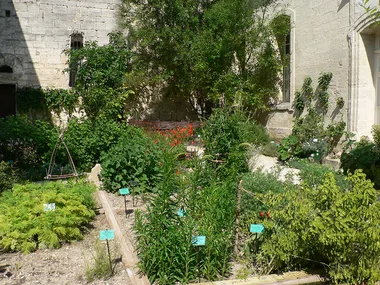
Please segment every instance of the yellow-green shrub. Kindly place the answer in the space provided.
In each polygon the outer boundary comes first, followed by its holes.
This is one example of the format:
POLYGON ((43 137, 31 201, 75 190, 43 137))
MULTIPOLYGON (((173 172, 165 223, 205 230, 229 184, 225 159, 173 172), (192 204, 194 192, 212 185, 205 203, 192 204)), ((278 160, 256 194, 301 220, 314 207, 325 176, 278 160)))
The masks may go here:
POLYGON ((265 202, 271 206, 272 220, 265 221, 266 233, 261 250, 261 257, 271 262, 272 269, 318 267, 325 267, 334 282, 344 282, 352 284, 373 283, 380 280, 380 204, 377 191, 373 187, 373 183, 366 179, 365 174, 357 170, 353 175, 347 176, 351 186, 345 189, 338 186, 332 173, 327 174, 322 185, 315 187, 304 185, 295 190, 287 191, 277 195, 265 195, 265 202))
POLYGON ((93 209, 94 204, 92 193, 95 189, 90 185, 83 182, 62 184, 62 182, 50 182, 39 184, 31 183, 24 185, 15 185, 12 192, 8 191, 4 192, 1 198, 0 205, 0 248, 6 251, 16 251, 31 252, 41 247, 52 248, 57 248, 64 242, 68 242, 82 239, 82 231, 95 215, 93 209), (54 202, 56 207, 55 211, 44 211, 44 204, 49 204, 54 202))

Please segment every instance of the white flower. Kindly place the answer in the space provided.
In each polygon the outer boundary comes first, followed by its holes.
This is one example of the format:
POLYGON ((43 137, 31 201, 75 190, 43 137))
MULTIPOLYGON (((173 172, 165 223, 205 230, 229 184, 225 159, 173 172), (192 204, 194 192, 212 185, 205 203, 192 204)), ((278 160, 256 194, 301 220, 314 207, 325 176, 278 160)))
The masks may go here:
POLYGON ((313 139, 313 142, 318 142, 318 139, 314 138, 316 139, 313 139))

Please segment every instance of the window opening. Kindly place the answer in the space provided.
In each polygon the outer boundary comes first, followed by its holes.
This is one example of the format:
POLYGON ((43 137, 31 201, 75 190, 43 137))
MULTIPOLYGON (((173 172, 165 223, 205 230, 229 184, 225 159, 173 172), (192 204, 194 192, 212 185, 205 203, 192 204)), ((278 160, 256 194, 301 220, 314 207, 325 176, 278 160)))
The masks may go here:
POLYGON ((13 73, 13 70, 10 66, 6 65, 1 65, 0 68, 0 73, 13 73))
POLYGON ((9 10, 5 10, 5 17, 10 17, 11 15, 11 11, 9 10))
POLYGON ((280 15, 274 19, 272 23, 273 31, 275 35, 280 56, 282 64, 282 97, 282 102, 290 102, 290 97, 291 85, 290 87, 291 79, 291 70, 290 66, 291 48, 291 20, 290 16, 286 15, 280 15))
MULTIPOLYGON (((70 49, 73 50, 79 49, 83 47, 83 36, 80 34, 72 34, 71 37, 70 49)), ((79 62, 76 62, 71 64, 70 68, 69 81, 69 85, 70 87, 74 87, 75 85, 77 70, 79 66, 79 62)))

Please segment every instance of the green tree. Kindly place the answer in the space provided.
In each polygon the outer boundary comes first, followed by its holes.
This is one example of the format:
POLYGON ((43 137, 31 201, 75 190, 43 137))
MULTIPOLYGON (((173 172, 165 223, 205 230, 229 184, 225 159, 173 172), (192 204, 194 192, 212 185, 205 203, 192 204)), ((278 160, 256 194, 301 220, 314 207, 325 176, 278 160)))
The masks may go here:
POLYGON ((127 43, 126 37, 119 33, 109 33, 109 43, 103 46, 99 46, 96 42, 89 41, 80 49, 72 49, 66 50, 66 54, 69 56, 67 72, 73 71, 77 71, 76 82, 74 89, 82 99, 81 105, 89 118, 94 119, 98 117, 103 117, 111 119, 122 119, 125 115, 125 104, 126 100, 132 91, 127 88, 124 84, 125 74, 130 71, 131 65, 131 53, 127 43))
POLYGON ((205 115, 209 114, 213 105, 221 98, 225 99, 227 103, 241 103, 253 110, 258 111, 266 109, 270 100, 277 96, 278 90, 277 86, 281 65, 280 56, 273 45, 273 34, 269 20, 269 10, 276 4, 277 0, 259 0, 255 1, 245 0, 220 0, 214 1, 206 0, 123 0, 120 15, 120 24, 128 30, 130 41, 136 53, 133 69, 128 81, 134 84, 134 88, 140 96, 147 83, 153 87, 157 87, 160 93, 169 96, 180 96, 194 105, 201 107, 200 115, 205 115))

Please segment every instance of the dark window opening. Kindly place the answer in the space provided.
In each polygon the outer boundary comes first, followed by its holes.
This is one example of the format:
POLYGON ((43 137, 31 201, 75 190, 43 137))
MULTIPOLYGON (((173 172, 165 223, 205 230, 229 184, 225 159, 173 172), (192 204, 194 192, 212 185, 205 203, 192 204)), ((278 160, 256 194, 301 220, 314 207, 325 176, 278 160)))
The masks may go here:
MULTIPOLYGON (((71 35, 71 41, 70 46, 71 50, 74 50, 79 49, 83 47, 83 36, 80 34, 75 34, 71 35)), ((76 79, 77 72, 78 66, 79 68, 79 63, 77 62, 73 63, 72 62, 70 68, 69 81, 69 86, 74 88, 76 79)))
POLYGON ((15 115, 16 113, 16 97, 15 92, 16 88, 15 85, 7 84, 0 84, 0 118, 4 118, 11 115, 15 115))
POLYGON ((10 66, 6 65, 1 65, 0 68, 0 73, 13 73, 13 70, 10 66))
POLYGON ((279 50, 280 57, 282 64, 282 102, 290 102, 291 76, 291 70, 290 66, 291 58, 291 20, 290 16, 286 15, 280 15, 273 20, 272 24, 274 33, 277 41, 277 45, 279 50))
POLYGON ((11 15, 11 11, 9 10, 5 10, 5 17, 10 17, 11 15))

